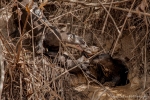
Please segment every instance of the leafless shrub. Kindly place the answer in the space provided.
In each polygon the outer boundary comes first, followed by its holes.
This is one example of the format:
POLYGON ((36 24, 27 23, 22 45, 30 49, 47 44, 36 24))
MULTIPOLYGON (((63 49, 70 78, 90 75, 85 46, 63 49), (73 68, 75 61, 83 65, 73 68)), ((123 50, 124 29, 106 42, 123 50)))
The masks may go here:
MULTIPOLYGON (((150 10, 150 2, 147 0, 123 0, 119 1, 115 0, 95 0, 79 1, 71 0, 57 1, 53 0, 46 3, 43 10, 46 17, 52 25, 61 30, 69 33, 73 33, 80 36, 84 38, 89 46, 93 46, 94 45, 98 47, 102 50, 102 53, 109 53, 113 56, 122 56, 130 58, 129 62, 127 62, 130 70, 129 78, 131 83, 131 87, 130 88, 134 90, 133 95, 139 89, 138 93, 144 96, 149 96, 149 86, 150 82, 149 75, 150 65, 149 61, 150 38, 149 32, 150 10)), ((72 87, 70 78, 72 78, 69 73, 67 68, 61 68, 60 63, 57 59, 60 54, 64 51, 70 52, 72 59, 76 60, 77 56, 79 56, 81 52, 79 54, 78 50, 68 48, 62 45, 58 53, 53 60, 51 58, 44 55, 36 55, 34 48, 27 50, 24 44, 20 43, 26 40, 25 39, 30 37, 31 41, 33 41, 34 36, 23 31, 24 30, 12 24, 12 8, 15 4, 20 5, 17 0, 0 0, 0 22, 4 23, 0 27, 0 35, 1 45, 0 49, 3 49, 0 53, 2 57, 0 58, 1 74, 0 91, 1 99, 4 100, 10 99, 11 100, 25 100, 29 99, 38 100, 82 100, 80 99, 88 100, 90 94, 86 93, 86 94, 75 91, 72 87), (22 35, 11 34, 16 29, 22 30, 22 35)), ((82 75, 83 79, 87 84, 90 80, 86 79, 87 75, 82 75)), ((32 42, 30 42, 32 47, 37 46, 32 42)), ((73 84, 76 80, 78 84, 78 77, 76 77, 73 84)), ((27 9, 27 7, 23 7, 20 9, 27 9)), ((139 98, 139 100, 144 100, 143 98, 139 98)), ((111 94, 109 90, 107 93, 111 94)), ((114 96, 108 95, 112 98, 114 96)), ((21 13, 17 16, 21 16, 21 13)), ((91 97, 95 100, 94 97, 91 97)))

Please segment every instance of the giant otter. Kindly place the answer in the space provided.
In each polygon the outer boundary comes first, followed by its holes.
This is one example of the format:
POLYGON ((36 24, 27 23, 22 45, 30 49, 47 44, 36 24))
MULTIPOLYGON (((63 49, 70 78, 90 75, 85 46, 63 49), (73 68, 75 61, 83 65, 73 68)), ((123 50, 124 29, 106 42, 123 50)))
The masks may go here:
POLYGON ((12 9, 14 20, 14 24, 16 25, 16 29, 17 31, 14 33, 10 33, 11 37, 16 38, 16 34, 19 38, 19 36, 28 34, 28 37, 25 39, 23 39, 23 45, 26 49, 31 50, 32 50, 32 38, 30 37, 34 37, 35 49, 36 53, 41 53, 44 48, 48 48, 47 47, 53 50, 53 47, 55 51, 58 51, 59 43, 59 39, 61 39, 60 33, 59 30, 50 23, 49 22, 44 15, 42 10, 39 7, 38 9, 38 4, 37 2, 33 2, 33 5, 31 6, 29 16, 25 8, 28 3, 29 5, 29 0, 19 0, 16 4, 12 9), (19 28, 20 31, 18 31, 19 28), (22 30, 25 29, 24 31, 22 30), (27 17, 28 15, 28 19, 27 17), (44 46, 43 44, 44 42, 44 46))
POLYGON ((93 58, 91 62, 93 64, 97 65, 99 70, 102 70, 102 73, 99 74, 101 74, 99 78, 98 76, 98 79, 102 84, 107 85, 112 87, 116 86, 120 86, 125 85, 130 81, 127 79, 128 73, 128 69, 126 65, 121 60, 116 58, 112 58, 109 54, 102 54, 100 55, 99 55, 93 58))
MULTIPOLYGON (((39 6, 37 2, 33 2, 33 4, 31 4, 30 11, 26 11, 27 9, 26 5, 27 6, 30 3, 29 0, 21 0, 17 1, 12 10, 14 12, 13 14, 14 18, 14 22, 17 28, 15 29, 19 31, 16 31, 16 32, 11 34, 11 38, 12 37, 16 38, 16 33, 18 37, 24 36, 28 33, 28 37, 22 40, 23 46, 26 46, 26 48, 32 50, 32 40, 34 36, 34 40, 35 52, 39 54, 49 51, 55 52, 54 51, 58 52, 60 44, 60 40, 62 42, 66 42, 79 48, 86 48, 86 43, 85 43, 83 38, 81 38, 78 36, 67 32, 63 32, 56 27, 51 23, 48 20, 45 16, 43 12, 39 6), (29 12, 31 13, 28 13, 29 12), (19 27, 19 30, 18 29, 19 27)), ((36 0, 32 0, 34 1, 36 0)))

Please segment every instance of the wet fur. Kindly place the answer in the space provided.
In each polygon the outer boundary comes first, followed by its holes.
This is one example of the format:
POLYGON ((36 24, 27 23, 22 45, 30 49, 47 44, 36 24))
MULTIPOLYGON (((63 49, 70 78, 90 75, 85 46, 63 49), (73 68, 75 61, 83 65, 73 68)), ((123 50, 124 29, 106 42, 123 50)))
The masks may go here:
POLYGON ((96 64, 100 72, 98 73, 100 73, 100 77, 98 77, 98 79, 101 83, 105 85, 116 86, 120 86, 125 85, 129 82, 127 78, 128 74, 128 69, 127 67, 124 63, 124 62, 119 59, 115 59, 113 58, 108 54, 101 54, 103 55, 99 55, 92 59, 91 63, 95 64, 95 66, 96 64))

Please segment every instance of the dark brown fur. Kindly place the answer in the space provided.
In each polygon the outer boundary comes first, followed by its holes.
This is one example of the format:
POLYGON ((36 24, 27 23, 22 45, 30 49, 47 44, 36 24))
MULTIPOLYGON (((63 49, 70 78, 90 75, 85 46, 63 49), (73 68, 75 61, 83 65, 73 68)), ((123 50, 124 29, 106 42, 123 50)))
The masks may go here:
MULTIPOLYGON (((35 49, 36 51, 41 53, 41 51, 43 47, 46 48, 50 49, 57 48, 53 51, 58 51, 59 47, 59 41, 55 35, 54 36, 54 32, 61 40, 61 38, 60 34, 55 27, 51 26, 45 28, 45 25, 41 25, 42 23, 39 19, 39 18, 30 12, 31 15, 32 14, 32 18, 31 17, 29 14, 29 16, 28 21, 26 27, 24 27, 28 13, 27 12, 22 6, 18 4, 18 5, 17 7, 17 3, 13 8, 12 10, 14 19, 14 23, 17 28, 16 27, 16 31, 10 34, 12 38, 20 37, 20 34, 18 30, 18 26, 19 28, 20 26, 21 34, 26 34, 26 32, 30 31, 29 33, 30 37, 27 38, 23 40, 23 47, 25 44, 25 48, 29 50, 32 50, 32 40, 31 36, 32 37, 32 31, 31 22, 31 18, 32 20, 33 22, 33 27, 37 27, 33 29, 33 33, 35 46, 36 47, 35 49), (20 11, 22 14, 20 20, 19 19, 19 14, 18 12, 17 14, 19 7, 21 11, 20 11), (23 28, 25 28, 25 33, 22 33, 23 28)), ((23 4, 27 2, 23 2, 26 0, 24 0, 20 0, 20 2, 24 5, 26 4, 23 4)))
POLYGON ((103 75, 100 75, 102 76, 97 79, 102 83, 104 83, 104 85, 115 86, 126 85, 128 82, 127 76, 128 74, 128 69, 126 65, 119 59, 114 59, 108 54, 102 54, 100 55, 99 55, 94 58, 93 58, 91 62, 96 65, 97 65, 99 70, 102 70, 103 75))

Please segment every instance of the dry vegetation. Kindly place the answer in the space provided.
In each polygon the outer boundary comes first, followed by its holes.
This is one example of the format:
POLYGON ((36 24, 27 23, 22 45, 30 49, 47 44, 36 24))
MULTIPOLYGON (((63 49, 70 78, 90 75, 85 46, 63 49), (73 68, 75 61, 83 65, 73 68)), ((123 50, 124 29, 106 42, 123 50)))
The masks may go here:
MULTIPOLYGON (((2 100, 70 100, 136 100, 148 100, 150 97, 150 40, 150 25, 150 0, 78 0, 48 0, 43 10, 46 17, 52 25, 63 31, 67 31, 74 34, 78 35, 84 38, 88 46, 96 46, 100 48, 101 53, 110 53, 113 57, 128 58, 129 60, 127 63, 129 70, 129 76, 130 84, 123 86, 112 88, 105 87, 98 83, 99 85, 94 85, 90 84, 91 80, 87 78, 86 74, 82 75, 78 75, 74 76, 69 73, 67 68, 61 68, 60 63, 57 58, 65 51, 71 54, 72 59, 76 60, 76 56, 82 54, 77 50, 66 47, 60 46, 59 51, 56 56, 52 59, 44 55, 40 55, 35 53, 35 49, 28 50, 26 45, 22 45, 17 42, 20 41, 24 41, 28 37, 34 40, 33 35, 28 36, 26 32, 24 35, 18 36, 11 36, 10 34, 14 32, 17 28, 19 29, 21 27, 16 27, 13 23, 12 9, 15 1, 19 6, 18 0, 0 0, 0 44, 0 71, 0 96, 2 100)), ((30 46, 34 47, 35 45, 32 41, 30 46)), ((26 8, 20 8, 23 9, 28 9, 26 8)))

